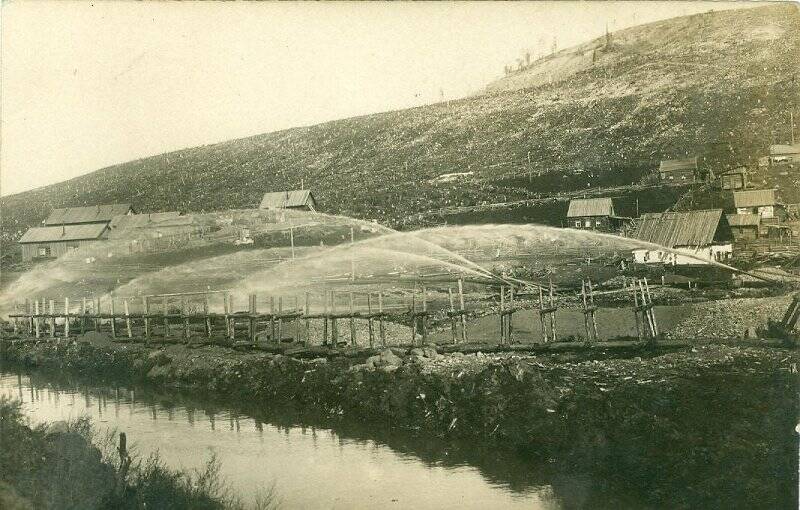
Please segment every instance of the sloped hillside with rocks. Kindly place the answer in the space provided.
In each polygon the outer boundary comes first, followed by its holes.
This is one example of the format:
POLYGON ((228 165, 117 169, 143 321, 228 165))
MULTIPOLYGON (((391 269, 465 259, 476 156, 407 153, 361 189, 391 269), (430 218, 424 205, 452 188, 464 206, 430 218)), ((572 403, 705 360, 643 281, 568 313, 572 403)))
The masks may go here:
MULTIPOLYGON (((593 65, 573 67, 554 83, 499 83, 488 86, 491 93, 424 107, 346 119, 173 152, 105 168, 76 179, 0 199, 4 239, 12 239, 56 207, 127 201, 143 212, 166 210, 195 211, 255 207, 264 192, 299 187, 301 180, 315 192, 322 211, 378 220, 399 228, 410 224, 412 215, 443 207, 521 200, 566 187, 579 188, 637 182, 651 174, 660 159, 713 152, 725 163, 751 161, 763 154, 770 142, 789 138, 787 107, 798 102, 797 70, 800 66, 800 16, 797 5, 781 4, 671 19, 618 32, 593 65), (454 172, 464 175, 443 179, 437 177, 454 172)), ((594 42, 565 52, 586 52, 594 42)))

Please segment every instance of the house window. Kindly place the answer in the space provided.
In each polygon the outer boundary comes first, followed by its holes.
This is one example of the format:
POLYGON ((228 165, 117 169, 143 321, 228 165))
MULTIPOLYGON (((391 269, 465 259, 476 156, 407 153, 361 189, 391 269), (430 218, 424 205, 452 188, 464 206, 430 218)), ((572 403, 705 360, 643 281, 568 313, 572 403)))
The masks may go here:
POLYGON ((595 227, 601 227, 602 223, 601 220, 597 219, 599 220, 595 220, 595 227))
POLYGON ((50 246, 38 246, 37 251, 37 255, 40 257, 49 257, 51 253, 51 251, 50 246))
POLYGON ((575 222, 575 226, 576 228, 580 228, 581 226, 581 222, 580 220, 576 220, 575 222))
POLYGON ((585 219, 584 226, 587 228, 591 228, 591 221, 592 220, 588 219, 586 221, 585 219))

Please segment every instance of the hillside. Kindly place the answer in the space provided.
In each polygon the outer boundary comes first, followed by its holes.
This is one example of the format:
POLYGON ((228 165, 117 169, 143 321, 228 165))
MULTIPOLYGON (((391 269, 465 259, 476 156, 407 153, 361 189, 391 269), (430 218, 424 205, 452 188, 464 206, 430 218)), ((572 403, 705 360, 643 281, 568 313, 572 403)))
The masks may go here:
POLYGON ((549 192, 636 183, 652 172, 661 158, 675 158, 691 154, 714 155, 719 165, 754 161, 770 143, 789 139, 788 109, 798 101, 798 84, 793 78, 800 64, 800 16, 797 5, 781 4, 757 8, 710 13, 662 21, 614 33, 608 45, 603 38, 569 49, 488 86, 486 94, 430 106, 347 119, 172 152, 110 167, 64 182, 1 199, 3 238, 14 238, 28 226, 41 220, 54 207, 127 201, 143 212, 162 210, 204 211, 255 206, 265 191, 299 187, 301 178, 315 192, 322 211, 378 220, 400 228, 412 224, 412 215, 441 208, 535 198, 549 192), (440 175, 461 172, 467 175, 438 179, 440 175), (732 148, 719 153, 720 144, 732 148))

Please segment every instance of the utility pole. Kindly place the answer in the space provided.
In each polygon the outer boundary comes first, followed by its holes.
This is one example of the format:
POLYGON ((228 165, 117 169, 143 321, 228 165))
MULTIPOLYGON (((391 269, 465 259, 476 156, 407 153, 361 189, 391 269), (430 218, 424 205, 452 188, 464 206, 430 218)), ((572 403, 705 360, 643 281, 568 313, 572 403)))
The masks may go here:
POLYGON ((530 150, 529 152, 528 150, 527 155, 528 172, 528 176, 529 184, 533 183, 532 182, 532 171, 530 166, 531 164, 530 150))
POLYGON ((355 281, 355 267, 354 254, 353 250, 352 245, 354 242, 354 229, 352 226, 350 230, 351 250, 351 281, 355 281))
POLYGON ((293 226, 289 228, 290 239, 291 251, 291 255, 292 259, 295 259, 295 251, 293 233, 293 226))
POLYGON ((793 110, 790 110, 790 119, 791 139, 791 144, 794 145, 795 143, 794 131, 793 110))

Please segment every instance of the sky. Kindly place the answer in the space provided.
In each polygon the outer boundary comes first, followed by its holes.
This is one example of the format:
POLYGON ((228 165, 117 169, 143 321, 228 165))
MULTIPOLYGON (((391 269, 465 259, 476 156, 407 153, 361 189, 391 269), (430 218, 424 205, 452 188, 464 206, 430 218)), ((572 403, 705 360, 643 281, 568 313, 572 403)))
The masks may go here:
POLYGON ((353 116, 416 106, 472 94, 502 75, 504 65, 511 64, 527 50, 535 56, 549 50, 555 36, 559 50, 602 35, 608 27, 612 31, 651 21, 699 12, 745 6, 741 3, 701 2, 444 2, 440 3, 148 2, 65 2, 5 0, 0 9, 0 195, 7 195, 72 178, 111 165, 178 149, 353 116))

